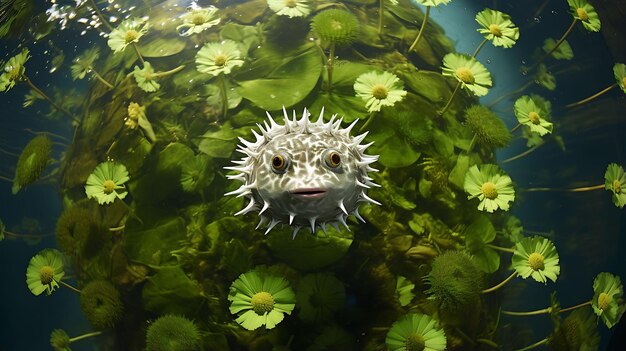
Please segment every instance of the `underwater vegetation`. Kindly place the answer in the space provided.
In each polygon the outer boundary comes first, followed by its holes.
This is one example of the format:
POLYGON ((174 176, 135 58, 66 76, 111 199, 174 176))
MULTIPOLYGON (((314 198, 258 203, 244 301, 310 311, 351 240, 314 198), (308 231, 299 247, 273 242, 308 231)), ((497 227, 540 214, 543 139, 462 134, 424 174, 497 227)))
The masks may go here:
MULTIPOLYGON (((559 89, 551 63, 574 60, 574 47, 566 39, 585 31, 593 35, 601 29, 599 15, 587 0, 560 0, 572 22, 559 38, 541 38, 530 62, 519 69, 532 80, 484 105, 479 98, 492 93, 499 80, 481 50, 489 44, 501 51, 512 48, 524 38, 523 19, 488 7, 473 15, 478 46, 471 53, 457 52, 441 26, 429 19, 432 6, 443 12, 451 0, 354 0, 342 2, 293 0, 211 1, 184 7, 165 1, 79 1, 52 5, 45 13, 51 29, 38 31, 1 64, 0 92, 25 95, 24 109, 51 108, 46 117, 73 128, 71 141, 41 131, 16 155, 14 176, 0 175, 12 183, 15 196, 39 183, 53 182, 63 199, 64 210, 56 220, 56 245, 34 254, 25 270, 27 287, 36 299, 52 294, 74 294, 92 330, 71 338, 64 329, 51 329, 49 343, 54 350, 70 351, 75 342, 110 345, 111 350, 185 351, 190 350, 529 350, 542 345, 554 350, 599 349, 599 328, 614 328, 626 310, 620 276, 600 271, 592 282, 580 281, 589 298, 576 305, 562 308, 555 295, 532 297, 551 301, 548 307, 532 311, 510 311, 505 291, 540 283, 551 288, 570 268, 561 264, 564 251, 550 234, 525 230, 521 221, 511 213, 521 201, 533 201, 533 193, 601 191, 619 212, 626 204, 626 174, 621 164, 610 163, 598 185, 559 188, 529 187, 502 166, 528 155, 547 143, 564 144, 558 128, 568 122, 540 91, 559 89), (78 94, 56 85, 38 87, 42 74, 30 56, 41 51, 38 40, 63 30, 85 33, 92 40, 87 47, 77 46, 74 58, 55 67, 83 89, 78 94), (547 314, 554 327, 535 336, 525 325, 524 317, 547 314), (500 161, 495 153, 521 141, 527 148, 520 154, 500 161)), ((17 0, 0 4, 0 37, 19 34, 25 16, 31 16, 33 2, 17 0)), ((610 92, 626 93, 626 65, 614 63, 614 82, 599 93, 564 107, 576 110, 610 92)), ((8 231, 0 221, 0 239, 30 235, 8 231)))

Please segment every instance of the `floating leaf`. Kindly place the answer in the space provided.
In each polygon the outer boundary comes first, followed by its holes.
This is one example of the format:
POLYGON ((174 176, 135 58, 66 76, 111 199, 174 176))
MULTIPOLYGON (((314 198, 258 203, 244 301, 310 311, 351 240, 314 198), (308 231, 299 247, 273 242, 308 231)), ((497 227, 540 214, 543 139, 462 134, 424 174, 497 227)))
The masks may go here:
POLYGON ((218 158, 230 158, 236 146, 238 135, 233 130, 229 122, 226 122, 220 126, 211 126, 205 134, 201 136, 201 140, 198 145, 199 150, 211 157, 218 158))
POLYGON ((184 49, 186 45, 186 41, 182 39, 177 36, 172 36, 168 37, 160 36, 148 41, 141 41, 138 45, 141 55, 147 58, 160 57, 165 57, 174 55, 180 53, 184 49))
POLYGON ((175 258, 171 255, 171 251, 180 248, 180 241, 185 239, 186 235, 186 229, 184 219, 177 217, 160 224, 150 229, 139 231, 127 231, 124 237, 124 248, 129 258, 134 261, 148 265, 158 266, 173 262, 175 258))
POLYGON ((481 215, 467 227, 465 231, 465 240, 468 251, 472 254, 478 267, 486 273, 492 273, 498 270, 500 263, 500 257, 497 252, 487 246, 487 244, 493 241, 496 236, 496 231, 492 223, 486 216, 481 215))

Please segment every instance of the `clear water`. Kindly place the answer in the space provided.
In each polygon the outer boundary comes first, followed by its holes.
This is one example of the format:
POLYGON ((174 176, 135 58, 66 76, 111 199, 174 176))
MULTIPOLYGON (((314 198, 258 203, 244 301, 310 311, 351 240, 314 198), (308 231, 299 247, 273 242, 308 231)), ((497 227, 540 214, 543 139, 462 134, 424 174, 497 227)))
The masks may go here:
MULTIPOLYGON (((97 331, 101 334, 70 343, 72 350, 396 350, 406 346, 407 335, 400 336, 400 348, 391 340, 408 317, 437 321, 436 335, 445 335, 447 350, 516 350, 550 338, 536 349, 575 349, 560 343, 572 312, 511 317, 498 311, 534 311, 549 307, 553 291, 562 309, 589 301, 597 307, 602 287, 593 288, 599 272, 626 277, 622 255, 625 215, 613 190, 602 187, 608 165, 624 166, 624 81, 614 78, 613 65, 626 61, 622 40, 624 5, 619 1, 592 1, 601 22, 600 32, 589 31, 573 17, 566 0, 512 2, 455 0, 432 9, 416 52, 407 52, 419 32, 427 7, 412 1, 385 1, 381 28, 379 1, 277 1, 277 9, 295 4, 292 17, 277 14, 266 1, 15 1, 1 3, 3 77, 16 85, 3 87, 0 138, 0 218, 5 227, 0 249, 2 280, 0 350, 51 350, 50 334, 61 328, 72 338, 97 331), (237 136, 251 141, 267 110, 283 125, 282 105, 289 113, 309 108, 315 120, 324 105, 326 122, 334 112, 343 117, 342 128, 359 119, 351 136, 370 131, 362 143, 375 142, 365 153, 380 156, 369 174, 380 187, 366 191, 381 206, 359 203, 365 224, 350 215, 340 231, 302 228, 294 239, 288 224, 278 225, 265 235, 265 227, 255 229, 259 210, 234 217, 249 201, 223 194, 238 189, 242 182, 225 178, 238 173, 222 168, 241 158, 237 136), (476 96, 453 77, 442 77, 443 58, 451 51, 471 56, 484 40, 474 17, 486 8, 509 14, 520 34, 512 48, 497 47, 487 40, 475 57, 490 73, 493 83, 484 96, 476 96), (289 285, 287 298, 266 286, 247 297, 266 289, 287 312, 274 328, 246 329, 242 312, 231 313, 229 296, 244 273, 289 285), (558 253, 560 271, 555 282, 515 277, 493 292, 485 292, 516 272, 511 253, 493 247, 516 250, 532 237, 549 239, 558 253), (509 210, 479 211, 479 199, 469 199, 465 176, 472 165, 495 164, 512 179, 515 196, 509 210), (37 296, 29 290, 25 275, 32 258, 48 248, 60 249, 65 258, 63 282, 83 291, 79 294, 64 285, 37 296), (103 205, 84 192, 88 176, 108 158, 128 170, 130 179, 115 193, 129 193, 103 205), (38 180, 14 191, 19 157, 29 141, 42 133, 51 139, 50 159, 38 180), (401 98, 371 112, 353 84, 369 72, 397 75, 401 98), (519 124, 514 106, 518 98, 536 94, 551 103, 551 132, 542 136, 519 124), (231 71, 212 76, 197 58, 203 47, 219 46, 226 39, 234 41, 240 57, 230 57, 231 71), (143 18, 150 28, 117 54, 108 43, 110 34, 127 19, 143 18), (81 248, 71 252, 63 242, 62 223, 70 208, 81 208, 79 219, 93 227, 88 239, 73 239, 81 248), (508 139, 491 119, 486 126, 466 121, 466 110, 477 103, 487 107, 511 130, 510 139, 499 146, 490 136, 508 139), (105 304, 110 295, 85 288, 95 281, 105 281, 120 297, 108 319, 81 306, 81 299, 105 304), (562 38, 574 22, 566 38, 574 56, 559 60, 543 51, 544 40, 562 38), (180 35, 193 26, 180 27, 193 9, 216 7, 213 25, 199 15, 198 34, 180 35), (196 325, 197 339, 179 323, 167 333, 155 331, 160 316, 183 316, 196 325), (142 59, 163 74, 151 78, 161 86, 153 92, 131 73, 146 67, 142 59), (81 71, 76 58, 97 47, 100 56, 84 68, 85 77, 72 77, 72 66, 81 71), (9 60, 27 47, 30 53, 24 72, 15 73, 9 60), (473 257, 459 266, 438 257, 447 252, 467 252, 473 257), (127 106, 133 102, 144 107, 149 126, 142 117, 134 126, 127 106), (468 295, 443 293, 469 276, 468 295), (511 236, 505 225, 514 217, 522 221, 522 236, 511 236), (433 276, 437 262, 444 272, 444 290, 437 290, 433 276), (330 9, 343 11, 335 21, 320 19, 330 9), (536 77, 541 62, 555 81, 536 77), (586 103, 568 107, 613 85, 611 89, 586 103), (27 93, 39 98, 30 106, 22 107, 27 93), (473 276, 468 264, 485 272, 473 276), (397 281, 409 282, 400 294, 397 281), (527 146, 529 135, 539 147, 527 146), (172 346, 179 340, 191 345, 172 346)), ((587 305, 575 312, 588 311, 592 322, 568 335, 591 343, 591 349, 623 350, 624 323, 610 326, 587 305)), ((300 150, 322 156, 321 171, 300 187, 311 188, 330 170, 322 149, 288 150, 285 177, 292 176, 304 161, 295 156, 300 150)), ((290 201, 308 201, 319 215, 343 213, 338 206, 327 209, 320 200, 292 196, 290 201)), ((361 154, 354 150, 341 155, 340 171, 361 154)), ((288 220, 272 201, 266 215, 288 220)), ((252 190, 255 201, 269 200, 267 193, 252 190)), ((544 272, 553 269, 548 262, 550 254, 542 250, 545 260, 544 272)), ((272 170, 269 162, 257 162, 254 168, 272 170)), ((613 295, 612 307, 624 308, 618 295, 613 295)), ((127 27, 120 40, 129 39, 127 27)), ((284 174, 274 169, 270 178, 284 174)), ((322 198, 334 196, 327 188, 322 198)), ((268 180, 256 188, 267 189, 268 180)))

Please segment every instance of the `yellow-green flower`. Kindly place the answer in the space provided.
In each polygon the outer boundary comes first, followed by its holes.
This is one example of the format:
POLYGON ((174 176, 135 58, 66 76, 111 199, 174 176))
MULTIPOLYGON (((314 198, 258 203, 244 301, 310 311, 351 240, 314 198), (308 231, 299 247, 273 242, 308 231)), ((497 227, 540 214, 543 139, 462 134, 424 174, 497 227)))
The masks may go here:
POLYGON ((124 51, 127 46, 133 43, 137 43, 142 36, 147 32, 149 25, 144 18, 133 18, 124 21, 109 34, 108 44, 115 54, 124 51))
POLYGON ((26 281, 29 289, 33 294, 38 296, 44 292, 49 295, 57 288, 59 287, 59 282, 63 277, 65 273, 64 270, 63 257, 60 251, 53 249, 44 249, 30 259, 26 274, 26 281))
POLYGON ((238 47, 237 43, 231 40, 225 40, 219 43, 209 43, 203 46, 196 55, 196 59, 197 69, 199 72, 206 73, 216 76, 220 74, 230 74, 233 68, 242 66, 244 62, 241 57, 242 55, 238 47))
POLYGON ((517 241, 512 259, 512 266, 521 278, 527 279, 530 276, 538 282, 546 283, 548 278, 554 282, 560 273, 559 258, 558 254, 554 245, 550 240, 539 236, 523 238, 518 243, 517 241))
POLYGON ((388 351, 442 351, 446 349, 447 341, 445 333, 438 321, 428 315, 416 313, 412 313, 404 316, 394 323, 388 332, 385 341, 388 351))
POLYGON ((531 131, 537 133, 542 136, 552 132, 553 124, 546 119, 549 118, 549 111, 545 109, 546 104, 537 99, 539 98, 525 95, 517 99, 514 105, 514 112, 519 123, 523 125, 528 126, 531 131))
POLYGON ((585 29, 589 31, 596 32, 600 31, 601 25, 598 15, 594 7, 585 0, 567 0, 569 5, 570 11, 574 17, 576 19, 581 21, 585 29))
POLYGON ((535 76, 535 82, 540 85, 551 91, 553 91, 556 87, 556 79, 553 74, 549 72, 546 65, 542 63, 538 66, 536 75, 535 76))
POLYGON ((220 18, 216 16, 218 9, 213 6, 206 8, 197 8, 193 9, 182 16, 183 24, 179 25, 176 29, 180 34, 182 36, 188 36, 199 33, 220 23, 220 18), (184 30, 183 33, 179 31, 184 30))
POLYGON ((412 0, 412 1, 425 6, 429 6, 436 7, 440 5, 446 5, 453 0, 412 0))
POLYGON ((593 286, 594 292, 594 296, 592 300, 592 306, 596 315, 600 316, 607 327, 610 328, 619 322, 626 308, 622 297, 623 295, 623 287, 619 277, 606 272, 603 272, 598 274, 594 280, 593 286))
POLYGON ((55 329, 51 332, 50 339, 50 345, 53 347, 54 351, 71 351, 70 345, 71 341, 69 335, 62 329, 55 329))
POLYGON ((229 309, 232 314, 238 314, 236 321, 246 329, 250 330, 254 330, 264 325, 268 329, 272 329, 283 320, 285 313, 290 315, 295 306, 295 295, 286 279, 273 275, 266 270, 259 267, 240 275, 231 285, 228 299, 231 303, 229 309))
POLYGON ((508 212, 510 202, 514 201, 515 197, 515 193, 511 178, 502 171, 497 165, 489 164, 484 164, 479 167, 476 165, 470 167, 466 174, 464 182, 464 190, 469 194, 468 199, 478 198, 480 202, 477 208, 482 211, 493 212, 499 208, 508 212))
POLYGON ((156 77, 155 72, 153 68, 149 62, 145 61, 142 69, 135 65, 133 72, 131 73, 134 77, 136 81, 138 86, 143 90, 147 92, 154 92, 160 88, 160 84, 156 81, 156 77))
POLYGON ((556 50, 552 51, 557 42, 551 38, 546 38, 544 42, 542 49, 546 53, 552 52, 551 55, 554 59, 561 60, 571 60, 574 56, 573 51, 569 43, 565 39, 556 50))
POLYGON ((71 72, 73 80, 83 79, 87 73, 91 72, 94 62, 99 58, 100 52, 98 47, 95 46, 86 50, 79 56, 74 60, 74 63, 71 67, 71 72))
POLYGON ((617 207, 622 208, 626 205, 626 175, 622 166, 618 165, 614 163, 609 164, 605 173, 605 189, 612 191, 612 198, 613 202, 617 207))
POLYGON ((616 63, 613 68, 615 80, 616 80, 616 84, 621 88, 624 93, 626 93, 626 65, 622 63, 616 63))
POLYGON ((443 60, 443 75, 454 78, 461 83, 462 87, 467 89, 477 96, 482 96, 487 94, 489 89, 492 85, 492 80, 489 71, 478 61, 470 55, 454 53, 448 53, 443 60))
POLYGON ((476 30, 480 33, 495 46, 500 46, 505 48, 509 48, 513 46, 519 38, 519 28, 511 21, 511 17, 507 14, 490 9, 485 9, 476 15, 475 19, 482 27, 476 30))
POLYGON ((360 75, 356 80, 354 84, 354 89, 358 97, 360 97, 366 102, 365 106, 369 112, 380 111, 382 106, 392 106, 396 103, 402 100, 407 93, 403 88, 403 83, 397 76, 391 73, 385 72, 380 73, 372 71, 360 75))
POLYGON ((128 194, 124 185, 129 179, 128 172, 124 165, 110 161, 106 161, 98 165, 90 176, 88 177, 85 188, 86 194, 88 198, 96 198, 99 204, 105 204, 112 203, 116 198, 123 199, 128 194))
POLYGON ((307 0, 267 0, 269 8, 273 11, 278 15, 283 16, 287 16, 291 18, 296 17, 306 17, 311 11, 310 7, 307 0))
POLYGON ((136 129, 138 126, 142 129, 145 135, 150 141, 156 141, 156 136, 153 129, 151 124, 148 119, 145 112, 145 106, 142 106, 132 101, 129 105, 127 110, 128 114, 125 120, 125 125, 130 129, 136 129))
POLYGON ((24 48, 22 52, 12 57, 3 65, 2 72, 0 76, 0 92, 5 92, 11 89, 15 84, 17 82, 24 79, 25 75, 25 69, 24 65, 30 57, 28 48, 24 48))

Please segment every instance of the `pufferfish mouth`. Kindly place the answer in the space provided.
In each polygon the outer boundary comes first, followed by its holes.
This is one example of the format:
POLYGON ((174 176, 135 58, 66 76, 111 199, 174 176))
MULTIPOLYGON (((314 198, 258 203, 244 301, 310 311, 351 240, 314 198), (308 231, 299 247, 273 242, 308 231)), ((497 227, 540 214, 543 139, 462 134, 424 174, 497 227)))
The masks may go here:
POLYGON ((320 198, 324 196, 326 192, 326 190, 321 188, 299 188, 291 191, 291 194, 300 198, 320 198))

